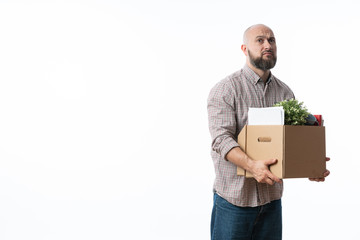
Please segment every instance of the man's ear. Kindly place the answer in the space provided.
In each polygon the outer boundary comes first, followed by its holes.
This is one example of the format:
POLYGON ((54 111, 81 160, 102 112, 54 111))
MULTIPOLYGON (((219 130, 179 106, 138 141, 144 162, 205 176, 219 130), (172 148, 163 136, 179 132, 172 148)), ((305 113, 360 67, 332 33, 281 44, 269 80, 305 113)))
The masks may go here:
POLYGON ((247 51, 247 46, 244 44, 242 44, 241 47, 241 49, 245 55, 246 56, 248 56, 247 51))

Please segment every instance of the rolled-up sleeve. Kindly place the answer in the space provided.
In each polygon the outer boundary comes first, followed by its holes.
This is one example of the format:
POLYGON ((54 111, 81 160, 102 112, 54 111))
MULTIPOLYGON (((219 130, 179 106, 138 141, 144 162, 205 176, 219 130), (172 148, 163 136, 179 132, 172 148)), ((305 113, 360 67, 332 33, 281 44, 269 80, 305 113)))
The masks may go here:
POLYGON ((222 81, 215 86, 210 92, 208 99, 207 104, 209 127, 210 132, 212 139, 212 150, 216 152, 220 155, 222 159, 226 160, 226 154, 233 148, 239 146, 236 140, 236 135, 237 127, 235 105, 235 96, 234 91, 226 82, 222 81))

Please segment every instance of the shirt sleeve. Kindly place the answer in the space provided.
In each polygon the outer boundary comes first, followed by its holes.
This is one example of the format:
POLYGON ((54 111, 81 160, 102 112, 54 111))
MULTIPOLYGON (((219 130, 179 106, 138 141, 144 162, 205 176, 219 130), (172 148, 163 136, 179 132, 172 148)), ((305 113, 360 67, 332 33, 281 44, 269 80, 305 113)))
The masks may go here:
POLYGON ((224 157, 232 148, 240 146, 239 145, 236 140, 236 136, 237 124, 236 119, 235 100, 235 96, 234 91, 226 82, 222 81, 215 86, 210 92, 208 99, 207 106, 208 114, 209 128, 212 140, 212 150, 219 154, 223 158, 221 159, 228 160, 224 157))

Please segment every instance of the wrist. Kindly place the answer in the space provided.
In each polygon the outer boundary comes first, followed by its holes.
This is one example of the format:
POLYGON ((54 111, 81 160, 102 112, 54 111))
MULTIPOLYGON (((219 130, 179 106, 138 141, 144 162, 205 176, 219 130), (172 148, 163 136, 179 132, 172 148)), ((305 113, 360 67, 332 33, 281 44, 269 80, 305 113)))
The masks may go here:
POLYGON ((251 172, 252 172, 253 167, 254 165, 254 161, 250 158, 247 156, 245 158, 246 165, 246 169, 244 170, 251 172))

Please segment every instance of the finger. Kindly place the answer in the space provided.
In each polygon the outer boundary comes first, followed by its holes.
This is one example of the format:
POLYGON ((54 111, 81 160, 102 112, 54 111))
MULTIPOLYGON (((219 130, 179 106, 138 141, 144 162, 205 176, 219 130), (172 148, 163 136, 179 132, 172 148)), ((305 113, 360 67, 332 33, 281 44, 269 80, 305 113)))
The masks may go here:
POLYGON ((314 181, 318 182, 323 181, 326 179, 324 178, 309 178, 310 181, 314 181))
POLYGON ((273 182, 272 183, 271 185, 275 183, 275 182, 280 183, 281 181, 281 179, 276 176, 269 171, 267 177, 269 179, 273 182))
POLYGON ((271 185, 273 183, 272 179, 270 179, 267 175, 263 175, 263 176, 256 180, 260 183, 264 183, 269 184, 271 185))
POLYGON ((315 181, 318 182, 324 182, 325 180, 325 178, 316 178, 315 181))
MULTIPOLYGON (((278 177, 274 175, 269 171, 267 171, 267 177, 271 179, 271 181, 275 182, 280 183, 281 181, 278 177)), ((277 163, 278 160, 276 159, 268 159, 270 160, 266 160, 265 163, 264 161, 265 165, 269 166, 274 164, 277 163)))
POLYGON ((265 163, 264 161, 265 165, 269 166, 274 164, 277 163, 277 159, 268 159, 270 160, 266 160, 265 163))
POLYGON ((268 178, 265 177, 257 180, 259 183, 263 183, 270 184, 270 182, 268 178))
POLYGON ((270 185, 272 185, 276 182, 280 183, 280 179, 274 175, 269 171, 265 177, 265 178, 266 183, 269 183, 271 181, 272 184, 270 185))
POLYGON ((330 175, 330 171, 328 170, 326 170, 325 174, 324 172, 324 177, 326 177, 330 175))
POLYGON ((267 184, 272 185, 274 184, 274 182, 271 178, 267 178, 266 181, 267 184))
POLYGON ((272 181, 279 183, 281 182, 281 179, 274 175, 270 172, 269 177, 272 181))

